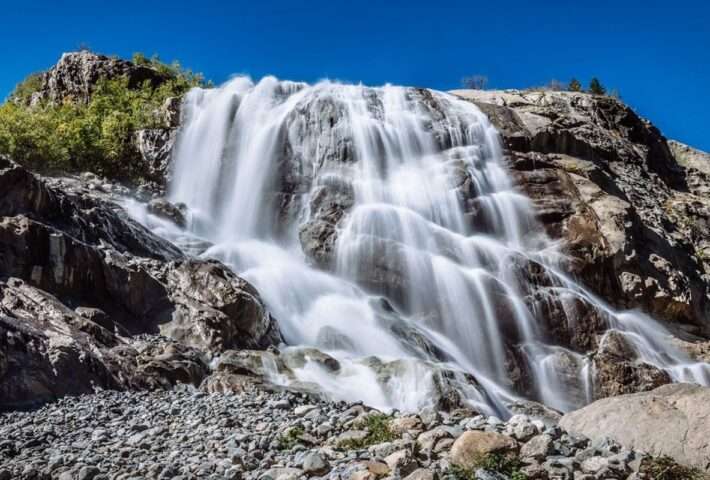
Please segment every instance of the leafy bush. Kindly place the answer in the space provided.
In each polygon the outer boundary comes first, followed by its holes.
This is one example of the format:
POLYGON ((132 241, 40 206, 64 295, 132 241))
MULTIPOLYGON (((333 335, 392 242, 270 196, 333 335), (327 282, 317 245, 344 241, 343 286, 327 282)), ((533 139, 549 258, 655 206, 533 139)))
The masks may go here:
POLYGON ((527 475, 520 470, 524 464, 516 455, 487 454, 476 458, 471 468, 465 468, 454 465, 450 466, 447 472, 448 476, 452 476, 454 480, 476 480, 475 470, 481 469, 502 474, 508 477, 512 480, 528 480, 527 475))
POLYGON ((0 106, 0 154, 5 154, 30 168, 47 172, 90 170, 103 175, 126 180, 135 180, 141 177, 139 154, 132 140, 134 132, 140 129, 165 127, 164 120, 158 112, 168 98, 181 96, 193 86, 206 86, 201 75, 183 69, 177 64, 169 66, 150 60, 152 66, 168 74, 168 80, 154 88, 148 80, 136 88, 129 88, 128 78, 123 77, 99 80, 87 104, 68 102, 57 104, 51 103, 29 106, 28 98, 41 87, 40 76, 34 73, 18 85, 8 101, 0 106))
POLYGON ((388 442, 395 440, 398 436, 391 430, 391 418, 384 414, 370 414, 365 419, 365 428, 369 434, 362 440, 354 439, 343 441, 338 446, 345 449, 361 449, 373 445, 381 443, 388 442))
POLYGON ((11 100, 24 104, 28 104, 32 94, 40 89, 42 83, 41 76, 41 72, 37 72, 29 75, 15 87, 14 91, 10 94, 10 100, 11 100))
POLYGON ((299 426, 295 426, 290 428, 282 435, 278 439, 279 449, 284 450, 289 450, 293 448, 300 440, 300 436, 304 434, 304 429, 299 426))
POLYGON ((699 469, 687 467, 680 465, 671 458, 667 456, 659 457, 648 457, 643 460, 641 464, 640 471, 647 479, 652 480, 708 480, 710 477, 699 470, 699 469))
POLYGON ((576 78, 572 78, 569 83, 568 86, 568 90, 571 91, 575 92, 579 92, 582 90, 582 86, 580 82, 576 78))

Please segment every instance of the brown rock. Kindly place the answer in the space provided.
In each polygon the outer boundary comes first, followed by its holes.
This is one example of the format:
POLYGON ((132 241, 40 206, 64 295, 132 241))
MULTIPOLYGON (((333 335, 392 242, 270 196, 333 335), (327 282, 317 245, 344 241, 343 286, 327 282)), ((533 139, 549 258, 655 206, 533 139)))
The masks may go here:
POLYGON ((464 468, 472 468, 480 458, 490 454, 499 453, 503 454, 516 451, 518 447, 517 442, 510 437, 493 432, 469 431, 461 435, 454 443, 451 449, 450 456, 451 463, 464 468))

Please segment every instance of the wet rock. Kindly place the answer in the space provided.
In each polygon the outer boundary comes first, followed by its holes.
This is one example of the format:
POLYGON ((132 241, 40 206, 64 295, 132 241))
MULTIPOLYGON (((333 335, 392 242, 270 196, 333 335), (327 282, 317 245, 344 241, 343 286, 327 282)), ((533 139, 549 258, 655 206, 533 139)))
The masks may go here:
POLYGON ((147 206, 148 212, 162 218, 170 221, 183 228, 186 224, 185 212, 186 208, 184 204, 174 205, 162 198, 160 199, 154 199, 149 202, 147 206))
POLYGON ((569 268, 597 293, 619 307, 639 307, 664 320, 698 325, 708 332, 707 318, 709 311, 710 267, 704 259, 708 244, 707 218, 710 206, 705 193, 710 183, 703 154, 676 142, 668 142, 653 125, 637 116, 629 107, 612 98, 572 92, 533 91, 488 91, 468 90, 452 92, 477 104, 500 130, 509 152, 510 162, 517 181, 536 204, 540 219, 553 236, 565 240, 565 250, 570 256, 569 268))
MULTIPOLYGON (((139 155, 140 163, 136 166, 136 170, 140 171, 144 180, 155 184, 154 191, 164 192, 170 177, 170 162, 172 158, 172 152, 177 136, 177 127, 165 128, 141 129, 135 132, 132 139, 139 155)), ((169 125, 173 125, 175 115, 179 117, 179 113, 174 113, 170 110, 164 110, 162 115, 166 117, 166 121, 169 125)))
POLYGON ((621 333, 616 331, 610 331, 603 337, 597 354, 594 359, 597 397, 604 397, 630 393, 648 391, 672 381, 668 373, 652 365, 642 362, 633 348, 621 333))

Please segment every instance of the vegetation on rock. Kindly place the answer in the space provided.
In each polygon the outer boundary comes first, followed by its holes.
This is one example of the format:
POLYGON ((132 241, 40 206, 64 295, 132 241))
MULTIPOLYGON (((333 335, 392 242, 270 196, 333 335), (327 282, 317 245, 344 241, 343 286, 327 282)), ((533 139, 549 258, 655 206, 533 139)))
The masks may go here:
POLYGON ((156 86, 147 80, 135 88, 129 87, 129 79, 125 76, 114 78, 101 78, 97 83, 87 103, 70 101, 56 103, 45 101, 30 103, 32 96, 42 85, 41 74, 32 74, 20 83, 4 104, 0 105, 0 154, 5 154, 27 167, 44 172, 90 170, 100 174, 123 180, 138 180, 142 174, 138 151, 132 135, 140 129, 168 127, 160 109, 170 97, 180 97, 193 86, 208 86, 201 75, 182 68, 178 63, 164 64, 156 57, 149 59, 138 53, 133 59, 164 74, 167 80, 156 86))
POLYGON ((454 480, 475 480, 480 477, 476 477, 476 471, 480 469, 501 474, 513 480, 528 480, 528 476, 521 470, 524 465, 521 459, 517 455, 487 454, 475 459, 472 468, 465 468, 452 464, 449 468, 447 474, 454 480))
POLYGON ((278 439, 279 449, 284 450, 290 450, 299 443, 301 435, 305 434, 305 430, 300 426, 295 426, 290 428, 282 435, 278 439))
POLYGON ((710 476, 702 472, 698 469, 685 466, 678 464, 673 458, 666 456, 648 457, 643 460, 639 471, 647 478, 651 480, 709 480, 710 476))
POLYGON ((582 86, 580 82, 576 78, 572 78, 569 83, 568 86, 568 90, 578 92, 582 90, 582 86))
POLYGON ((393 441, 398 437, 391 428, 391 417, 384 414, 370 414, 365 418, 364 423, 366 429, 368 433, 364 439, 350 439, 339 443, 338 447, 346 449, 359 449, 366 448, 372 445, 393 441))

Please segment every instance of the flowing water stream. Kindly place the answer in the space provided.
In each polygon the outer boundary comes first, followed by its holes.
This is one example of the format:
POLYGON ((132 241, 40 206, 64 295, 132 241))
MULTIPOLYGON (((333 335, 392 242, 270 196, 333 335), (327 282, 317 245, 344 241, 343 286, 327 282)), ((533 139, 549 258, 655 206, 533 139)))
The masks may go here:
POLYGON ((710 367, 693 363, 668 343, 668 332, 651 318, 636 312, 616 312, 562 272, 562 254, 536 221, 530 201, 515 189, 505 167, 498 132, 473 104, 443 93, 392 86, 373 88, 324 82, 311 86, 267 77, 256 83, 239 76, 218 89, 190 91, 183 104, 183 124, 174 153, 170 200, 188 205, 188 227, 183 230, 143 213, 136 213, 157 232, 191 252, 223 261, 256 287, 280 325, 286 344, 296 347, 313 347, 337 359, 342 368, 334 372, 313 361, 294 371, 300 381, 313 382, 334 399, 360 400, 377 407, 410 410, 435 404, 453 393, 480 409, 505 415, 507 402, 520 397, 520 391, 562 411, 578 407, 593 399, 593 360, 562 346, 549 335, 546 305, 561 305, 566 330, 574 330, 582 306, 604 320, 610 332, 620 332, 639 360, 665 370, 675 380, 710 384, 710 367))

